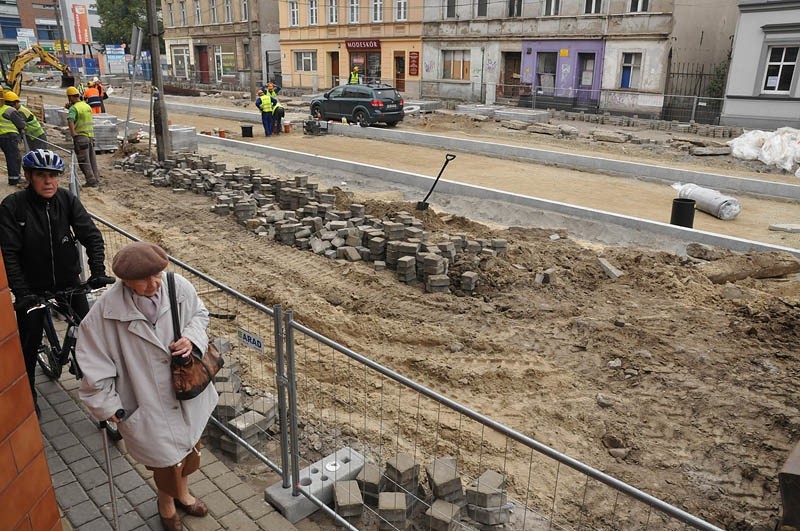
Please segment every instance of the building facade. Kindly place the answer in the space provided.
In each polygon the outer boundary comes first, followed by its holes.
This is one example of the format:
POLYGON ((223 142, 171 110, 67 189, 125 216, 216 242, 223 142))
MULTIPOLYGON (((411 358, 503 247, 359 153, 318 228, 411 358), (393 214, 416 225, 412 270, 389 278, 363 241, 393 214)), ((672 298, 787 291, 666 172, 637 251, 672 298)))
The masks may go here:
MULTIPOLYGON (((655 112, 662 107, 665 87, 677 35, 701 33, 705 22, 690 7, 677 9, 674 0, 512 0, 505 2, 442 0, 429 0, 425 6, 423 21, 423 96, 453 98, 492 103, 498 98, 510 98, 556 106, 561 102, 574 109, 594 110, 598 107, 629 112, 655 112)), ((705 39, 709 53, 691 60, 723 60, 728 52, 707 43, 719 40, 720 26, 732 29, 735 22, 731 15, 715 19, 714 33, 705 39)), ((715 8, 726 13, 735 10, 735 0, 724 0, 715 8)))
POLYGON ((721 123, 761 129, 772 129, 783 126, 800 127, 800 0, 739 0, 740 11, 722 114, 721 123))
POLYGON ((277 0, 266 0, 255 3, 251 0, 162 0, 165 50, 170 75, 179 80, 190 80, 205 84, 217 84, 224 83, 245 87, 249 86, 251 66, 258 85, 280 74, 275 70, 279 64, 277 0))
POLYGON ((327 89, 347 82, 354 67, 359 67, 359 81, 388 83, 405 92, 418 92, 421 75, 421 26, 422 0, 289 0, 280 2, 280 37, 283 86, 316 90, 327 89))

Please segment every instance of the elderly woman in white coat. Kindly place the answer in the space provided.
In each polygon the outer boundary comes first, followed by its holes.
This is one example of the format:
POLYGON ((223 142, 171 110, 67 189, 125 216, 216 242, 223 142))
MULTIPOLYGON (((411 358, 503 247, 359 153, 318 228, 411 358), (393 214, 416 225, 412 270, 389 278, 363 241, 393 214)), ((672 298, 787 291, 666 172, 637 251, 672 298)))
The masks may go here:
POLYGON ((207 345, 208 312, 191 284, 181 276, 174 275, 182 337, 175 342, 167 286, 161 279, 168 262, 167 253, 152 243, 138 242, 126 245, 114 258, 111 269, 120 280, 100 298, 82 322, 76 349, 77 358, 84 375, 79 395, 95 418, 118 422, 129 454, 153 472, 158 491, 158 505, 163 527, 169 531, 183 530, 176 507, 194 516, 205 516, 209 510, 202 500, 190 495, 187 477, 199 467, 198 441, 219 397, 211 384, 198 397, 185 401, 176 400, 171 377, 171 356, 190 356, 193 344, 205 352, 207 345), (121 419, 116 417, 120 410, 125 411, 121 419))

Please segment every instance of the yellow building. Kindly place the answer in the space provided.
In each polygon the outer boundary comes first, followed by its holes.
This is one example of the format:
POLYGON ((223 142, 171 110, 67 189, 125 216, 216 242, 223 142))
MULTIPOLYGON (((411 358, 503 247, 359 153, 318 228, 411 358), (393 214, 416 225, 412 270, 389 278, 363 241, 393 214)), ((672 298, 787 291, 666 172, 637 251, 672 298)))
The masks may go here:
POLYGON ((393 85, 400 91, 418 94, 422 67, 422 0, 281 0, 279 4, 281 63, 283 87, 309 88, 315 91, 327 89, 348 82, 354 67, 358 67, 360 82, 381 82, 393 85))

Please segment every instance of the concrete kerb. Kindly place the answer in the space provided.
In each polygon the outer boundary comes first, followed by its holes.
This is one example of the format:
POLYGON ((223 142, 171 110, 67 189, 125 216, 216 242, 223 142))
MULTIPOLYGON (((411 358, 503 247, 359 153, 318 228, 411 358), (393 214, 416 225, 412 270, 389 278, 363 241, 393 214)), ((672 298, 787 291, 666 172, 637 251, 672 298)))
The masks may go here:
MULTIPOLYGON (((670 184, 677 182, 690 183, 731 193, 742 193, 781 199, 800 200, 800 185, 730 176, 592 156, 580 155, 528 147, 447 137, 415 132, 376 128, 364 128, 335 122, 328 125, 329 134, 380 140, 488 155, 574 169, 605 173, 670 184)), ((243 122, 261 124, 259 112, 230 109, 224 109, 169 102, 166 107, 171 110, 243 122)), ((61 93, 61 90, 34 87, 25 89, 35 92, 61 93)), ((149 107, 149 100, 133 99, 135 106, 149 107)), ((127 103, 127 98, 111 96, 110 101, 117 103, 127 103)))
MULTIPOLYGON (((782 251, 800 257, 800 249, 779 246, 651 221, 637 218, 499 190, 441 179, 437 186, 436 193, 500 201, 591 221, 616 225, 677 240, 686 244, 694 242, 726 248, 737 251, 782 251)), ((433 177, 361 163, 279 148, 200 134, 199 142, 206 145, 214 145, 246 151, 251 155, 259 153, 285 161, 289 161, 363 175, 416 188, 426 192, 434 181, 433 177)))

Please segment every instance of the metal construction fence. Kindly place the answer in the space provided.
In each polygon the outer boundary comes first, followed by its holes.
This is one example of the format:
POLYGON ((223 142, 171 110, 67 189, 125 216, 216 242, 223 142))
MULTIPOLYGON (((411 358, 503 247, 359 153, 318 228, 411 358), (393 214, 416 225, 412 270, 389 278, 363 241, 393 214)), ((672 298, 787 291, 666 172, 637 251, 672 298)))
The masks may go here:
MULTIPOLYGON (((530 438, 381 365, 296 321, 291 311, 284 311, 280 305, 269 307, 246 296, 190 266, 172 258, 169 269, 179 272, 192 283, 211 314, 209 337, 227 339, 233 347, 226 355, 226 365, 237 371, 241 379, 241 390, 231 378, 217 386, 229 407, 232 394, 242 401, 242 410, 259 401, 268 400, 275 404, 277 424, 235 423, 236 407, 226 414, 220 406, 207 431, 220 444, 245 449, 282 476, 282 486, 293 496, 303 496, 349 530, 404 529, 396 520, 388 520, 376 508, 375 490, 363 498, 361 516, 344 518, 329 507, 335 481, 355 478, 339 476, 335 466, 322 471, 310 465, 347 447, 380 471, 377 490, 404 493, 409 520, 414 519, 421 530, 433 528, 426 515, 437 492, 435 467, 445 467, 461 484, 445 498, 467 508, 449 529, 483 529, 487 522, 508 523, 507 529, 518 531, 554 529, 719 529, 706 522, 530 438), (475 486, 479 477, 490 471, 505 480, 495 486, 497 506, 482 507, 463 495, 463 487, 475 486), (400 482, 384 465, 402 453, 421 470, 400 482)), ((95 216, 103 234, 108 258, 136 237, 95 216)))

